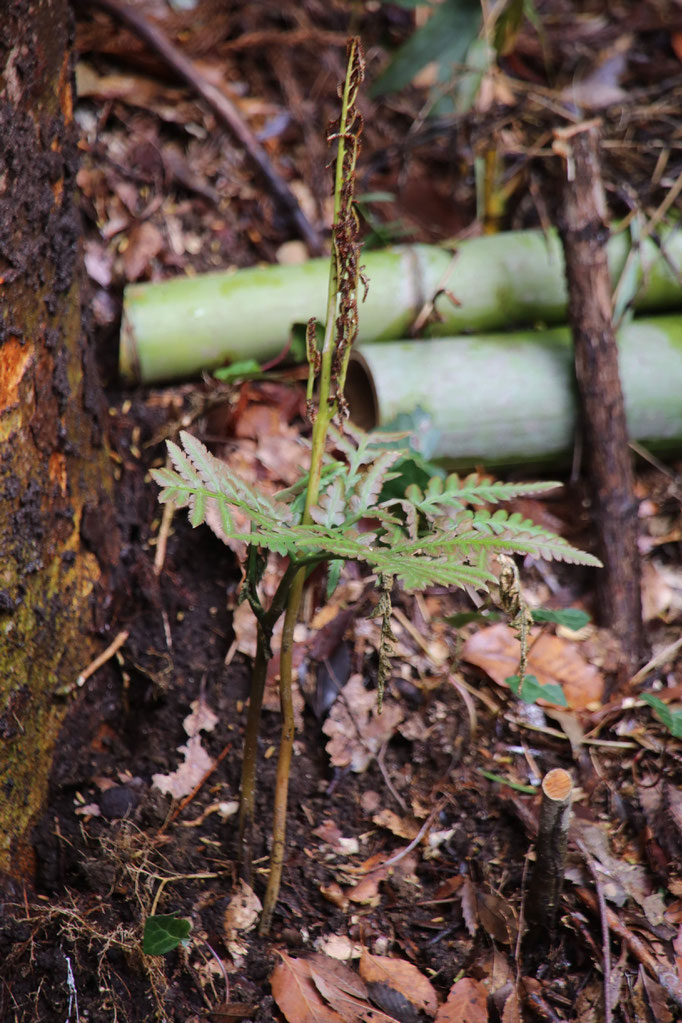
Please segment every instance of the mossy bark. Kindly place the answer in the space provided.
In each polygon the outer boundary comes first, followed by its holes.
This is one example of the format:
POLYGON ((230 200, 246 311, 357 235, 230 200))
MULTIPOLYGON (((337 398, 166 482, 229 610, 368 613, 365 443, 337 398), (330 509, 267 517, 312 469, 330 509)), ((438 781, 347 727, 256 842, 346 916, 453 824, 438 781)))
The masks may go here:
POLYGON ((49 773, 59 729, 68 703, 57 691, 73 682, 92 656, 94 643, 90 633, 93 590, 103 579, 97 556, 83 544, 80 534, 86 520, 110 507, 109 460, 103 441, 101 395, 82 328, 79 245, 80 223, 75 202, 77 135, 73 121, 72 24, 67 0, 15 0, 4 7, 0 25, 0 266, 0 696, 0 876, 30 880, 32 869, 30 829, 44 807, 49 773))

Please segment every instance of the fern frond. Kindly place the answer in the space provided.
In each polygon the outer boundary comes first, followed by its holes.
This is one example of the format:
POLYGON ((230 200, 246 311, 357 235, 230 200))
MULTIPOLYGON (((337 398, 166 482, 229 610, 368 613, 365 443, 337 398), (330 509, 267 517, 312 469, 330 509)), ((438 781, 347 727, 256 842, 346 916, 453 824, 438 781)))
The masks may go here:
POLYGON ((517 497, 535 495, 555 489, 561 484, 555 482, 515 483, 504 483, 475 473, 463 478, 454 473, 444 480, 440 477, 432 477, 423 492, 415 484, 408 488, 406 496, 412 501, 419 510, 426 514, 448 507, 457 509, 472 505, 495 504, 511 500, 517 497))
POLYGON ((291 521, 291 509, 285 504, 272 499, 261 492, 251 487, 228 467, 224 462, 216 458, 197 438, 184 431, 180 435, 184 448, 207 488, 220 494, 229 502, 269 518, 274 516, 283 521, 291 521))
POLYGON ((601 562, 596 557, 573 546, 562 537, 524 517, 518 512, 510 514, 505 510, 500 509, 492 513, 486 510, 480 510, 470 516, 470 531, 458 534, 457 542, 465 545, 470 543, 474 549, 484 547, 491 551, 508 554, 516 553, 528 554, 548 560, 556 560, 568 563, 596 567, 601 567, 601 562))
MULTIPOLYGON (((296 520, 291 505, 253 490, 192 435, 180 434, 184 450, 169 442, 169 451, 174 466, 151 471, 155 481, 163 488, 159 499, 188 507, 191 524, 217 521, 207 513, 214 507, 223 535, 277 553, 303 565, 329 560, 353 560, 366 564, 374 573, 399 580, 406 589, 413 590, 436 584, 485 590, 494 579, 491 564, 494 555, 519 553, 580 564, 599 565, 597 559, 571 546, 566 540, 516 513, 464 508, 463 494, 468 502, 501 500, 503 496, 546 489, 551 485, 496 484, 475 475, 463 481, 453 475, 444 483, 438 476, 429 481, 425 493, 414 494, 414 499, 374 504, 398 451, 373 447, 366 439, 343 436, 343 450, 354 463, 353 473, 330 471, 327 486, 312 514, 314 521, 307 525, 296 520), (237 508, 250 520, 248 532, 235 524, 230 508, 237 508), (429 532, 421 535, 417 527, 420 512, 429 519, 429 532), (370 531, 360 532, 356 525, 360 519, 373 521, 370 531)), ((293 487, 286 494, 294 502, 298 497, 293 487)))

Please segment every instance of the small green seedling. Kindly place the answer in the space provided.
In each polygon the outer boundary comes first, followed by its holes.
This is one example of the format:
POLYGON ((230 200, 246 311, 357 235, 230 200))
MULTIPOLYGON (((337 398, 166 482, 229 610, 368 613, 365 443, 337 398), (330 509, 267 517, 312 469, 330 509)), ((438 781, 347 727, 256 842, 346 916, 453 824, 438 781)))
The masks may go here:
POLYGON ((228 366, 217 368, 213 373, 214 377, 224 383, 233 383, 244 379, 262 375, 261 365, 255 359, 248 359, 232 363, 228 366))
POLYGON ((150 955, 164 955, 172 951, 180 945, 188 947, 188 939, 191 929, 191 922, 174 914, 148 916, 145 922, 143 937, 143 953, 150 955))
POLYGON ((682 710, 671 710, 669 706, 657 697, 649 693, 642 694, 642 701, 652 707, 656 716, 675 738, 682 738, 682 710))
POLYGON ((560 625, 572 631, 578 631, 590 623, 591 619, 590 615, 578 608, 570 608, 558 610, 539 608, 531 611, 531 615, 534 623, 538 624, 551 623, 560 625))
POLYGON ((561 686, 553 683, 543 684, 533 675, 525 675, 522 680, 519 675, 509 676, 506 681, 516 696, 526 703, 530 704, 542 699, 559 706, 566 707, 567 702, 561 686))

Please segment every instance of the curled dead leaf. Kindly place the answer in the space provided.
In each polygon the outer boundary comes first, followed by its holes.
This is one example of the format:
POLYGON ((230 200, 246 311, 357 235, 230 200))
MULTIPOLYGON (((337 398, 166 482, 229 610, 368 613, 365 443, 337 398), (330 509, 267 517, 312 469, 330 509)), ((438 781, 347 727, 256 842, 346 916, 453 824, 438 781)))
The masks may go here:
POLYGON ((415 965, 407 961, 387 956, 378 956, 365 951, 362 955, 359 968, 361 977, 368 983, 381 983, 405 996, 412 1005, 430 1016, 434 1016, 438 1008, 438 998, 435 990, 430 982, 418 969, 415 965))

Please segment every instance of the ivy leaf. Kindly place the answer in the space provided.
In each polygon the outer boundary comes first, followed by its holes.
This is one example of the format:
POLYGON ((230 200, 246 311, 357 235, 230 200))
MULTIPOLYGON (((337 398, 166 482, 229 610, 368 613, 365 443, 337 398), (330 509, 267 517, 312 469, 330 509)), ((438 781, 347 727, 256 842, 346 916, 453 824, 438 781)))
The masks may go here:
POLYGON ((567 707, 567 702, 561 686, 557 684, 550 683, 542 685, 534 675, 525 675, 522 683, 519 675, 509 676, 506 681, 516 696, 526 703, 533 703, 541 698, 558 706, 567 707))
POLYGON ((145 921, 143 940, 143 953, 151 955, 164 955, 173 950, 186 941, 191 930, 191 924, 189 920, 178 917, 174 914, 149 916, 145 921))
POLYGON ((668 705, 658 698, 651 694, 647 693, 642 695, 642 700, 647 704, 652 707, 656 716, 670 732, 676 738, 682 738, 682 710, 671 710, 668 705))
POLYGON ((591 622, 591 616, 581 609, 575 608, 571 608, 559 610, 552 610, 543 608, 539 608, 531 611, 534 623, 552 623, 560 625, 573 631, 578 631, 591 622))

